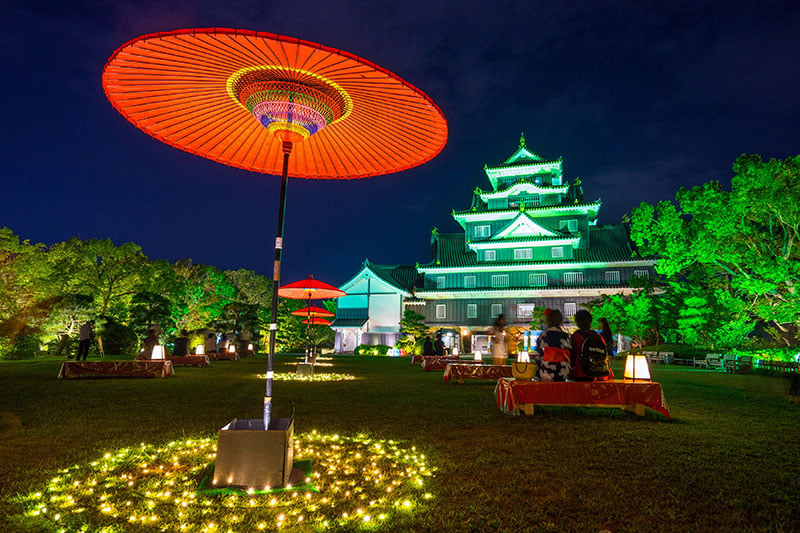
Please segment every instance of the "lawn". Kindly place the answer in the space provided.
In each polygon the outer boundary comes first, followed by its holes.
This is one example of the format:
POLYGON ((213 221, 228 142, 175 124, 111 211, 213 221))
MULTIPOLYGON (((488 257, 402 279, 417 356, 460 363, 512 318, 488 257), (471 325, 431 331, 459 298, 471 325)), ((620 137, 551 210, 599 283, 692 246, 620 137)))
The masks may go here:
MULTIPOLYGON (((310 432, 391 439, 422 452, 435 471, 424 488, 433 497, 416 502, 412 511, 391 516, 382 527, 391 530, 504 530, 651 531, 800 530, 800 406, 789 405, 787 380, 780 377, 728 374, 669 366, 653 367, 654 377, 663 387, 673 420, 649 410, 643 418, 615 409, 537 407, 534 418, 505 416, 495 405, 492 382, 443 383, 442 372, 426 372, 403 358, 341 356, 320 371, 352 374, 357 380, 323 382, 275 381, 276 416, 287 416, 295 410, 297 436, 310 432)), ((54 358, 0 364, 0 531, 22 528, 15 495, 41 490, 60 468, 92 462, 109 452, 143 443, 162 445, 174 440, 211 437, 232 418, 260 418, 264 382, 255 376, 265 371, 265 357, 216 362, 207 368, 178 368, 174 377, 163 379, 109 379, 58 381, 56 377, 61 361, 54 358)), ((288 372, 296 356, 278 356, 275 370, 288 372)), ((45 527, 26 520, 33 531, 45 527)))

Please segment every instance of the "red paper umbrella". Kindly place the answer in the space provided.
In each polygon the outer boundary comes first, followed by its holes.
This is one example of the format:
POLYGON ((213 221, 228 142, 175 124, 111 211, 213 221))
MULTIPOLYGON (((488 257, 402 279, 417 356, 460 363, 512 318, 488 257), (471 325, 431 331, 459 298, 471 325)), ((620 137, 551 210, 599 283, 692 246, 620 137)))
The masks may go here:
POLYGON ((223 28, 177 30, 140 36, 121 46, 106 63, 102 78, 103 89, 114 107, 136 127, 170 146, 232 166, 263 173, 281 175, 285 141, 292 143, 292 157, 288 164, 288 174, 294 177, 336 179, 361 178, 395 172, 421 165, 436 156, 446 144, 448 129, 442 112, 427 95, 395 74, 353 54, 307 41, 271 33, 223 28))
MULTIPOLYGON (((264 402, 264 430, 270 426, 274 357, 276 343, 279 287, 288 176, 330 179, 360 178, 397 172, 420 165, 435 157, 447 143, 447 124, 441 111, 426 94, 391 72, 353 54, 315 43, 269 33, 221 28, 187 29, 144 35, 129 41, 114 52, 103 69, 102 86, 112 105, 138 128, 157 139, 178 149, 228 165, 267 174, 282 175, 273 270, 273 290, 266 391, 264 402)), ((290 298, 330 298, 344 295, 305 290, 290 298)))
POLYGON ((304 308, 292 312, 291 314, 296 316, 311 317, 311 318, 318 317, 332 317, 336 314, 317 306, 311 306, 304 308))
POLYGON ((315 279, 311 275, 309 278, 288 284, 283 286, 278 289, 278 296, 290 299, 323 299, 336 298, 347 295, 345 292, 333 286, 315 279))
POLYGON ((333 323, 332 322, 324 318, 316 317, 311 317, 313 318, 306 319, 301 322, 305 324, 316 325, 330 325, 333 323))

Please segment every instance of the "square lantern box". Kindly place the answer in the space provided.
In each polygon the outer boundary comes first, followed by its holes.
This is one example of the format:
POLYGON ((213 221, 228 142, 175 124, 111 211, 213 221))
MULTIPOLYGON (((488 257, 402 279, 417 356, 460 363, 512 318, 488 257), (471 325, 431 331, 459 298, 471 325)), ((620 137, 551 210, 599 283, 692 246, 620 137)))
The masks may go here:
POLYGON ((273 418, 269 429, 265 431, 263 419, 233 420, 218 432, 218 445, 213 480, 214 486, 232 486, 262 490, 268 487, 282 487, 289 483, 292 472, 293 458, 293 418, 273 418))
POLYGON ((297 377, 308 377, 310 378, 314 376, 314 367, 313 363, 297 363, 297 377))

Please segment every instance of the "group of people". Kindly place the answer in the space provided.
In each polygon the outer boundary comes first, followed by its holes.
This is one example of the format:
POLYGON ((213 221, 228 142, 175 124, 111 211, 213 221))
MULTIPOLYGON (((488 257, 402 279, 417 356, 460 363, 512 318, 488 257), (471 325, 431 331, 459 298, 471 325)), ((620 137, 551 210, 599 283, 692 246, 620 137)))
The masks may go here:
POLYGON ((579 310, 575 315, 575 322, 578 328, 571 336, 562 329, 563 315, 558 309, 546 310, 546 329, 539 335, 536 345, 536 354, 533 358, 538 365, 537 378, 543 381, 605 381, 613 378, 613 373, 608 362, 613 352, 611 347, 613 338, 608 322, 605 318, 600 318, 601 334, 591 330, 593 317, 589 311, 579 310))
POLYGON ((446 347, 441 334, 436 334, 436 340, 432 343, 430 336, 426 336, 423 345, 423 355, 427 355, 434 356, 434 355, 443 356, 445 355, 446 347))

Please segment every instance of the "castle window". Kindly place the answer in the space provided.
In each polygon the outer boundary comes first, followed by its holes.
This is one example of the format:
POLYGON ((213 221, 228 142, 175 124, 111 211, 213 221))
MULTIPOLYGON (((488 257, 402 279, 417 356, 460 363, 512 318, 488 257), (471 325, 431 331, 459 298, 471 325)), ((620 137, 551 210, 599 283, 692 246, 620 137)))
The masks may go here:
POLYGON ((529 274, 529 285, 535 287, 546 287, 548 284, 548 275, 545 273, 535 273, 529 274))
POLYGON ((532 259, 532 249, 528 248, 523 249, 514 249, 514 260, 528 260, 532 259))
POLYGON ((564 317, 569 319, 571 321, 577 311, 576 303, 570 302, 564 304, 564 317))
POLYGON ((578 220, 574 219, 564 220, 560 221, 559 226, 560 229, 564 229, 566 228, 568 232, 573 233, 577 233, 578 229, 578 220))
POLYGON ((472 275, 466 275, 468 276, 464 276, 464 288, 475 288, 476 286, 476 276, 472 275))
POLYGON ((446 277, 444 276, 437 276, 436 278, 436 282, 437 288, 442 289, 446 287, 446 277))
POLYGON ((517 318, 532 318, 534 309, 534 304, 530 303, 524 304, 517 304, 517 318))
POLYGON ((605 280, 607 284, 620 284, 620 271, 605 271, 605 280))
POLYGON ((502 304, 492 304, 491 307, 491 317, 494 318, 498 317, 501 313, 503 315, 502 304))
POLYGON ((634 276, 649 279, 649 271, 647 270, 634 270, 633 274, 634 276))
POLYGON ((564 272, 564 283, 568 285, 575 285, 583 283, 583 272, 564 272))
POLYGON ((509 287, 509 274, 500 274, 498 275, 491 275, 491 286, 495 288, 509 287))
POLYGON ((478 225, 480 226, 475 226, 473 231, 474 237, 483 238, 491 236, 491 225, 478 225))
POLYGON ((496 259, 496 251, 494 250, 486 250, 484 253, 484 257, 485 261, 495 261, 496 259))
POLYGON ((446 317, 446 304, 437 304, 436 307, 436 319, 445 319, 446 317))
POLYGON ((564 252, 563 247, 553 247, 551 250, 551 257, 554 258, 560 258, 564 257, 564 252))
POLYGON ((477 318, 477 304, 467 304, 467 318, 473 318, 471 319, 477 318))

